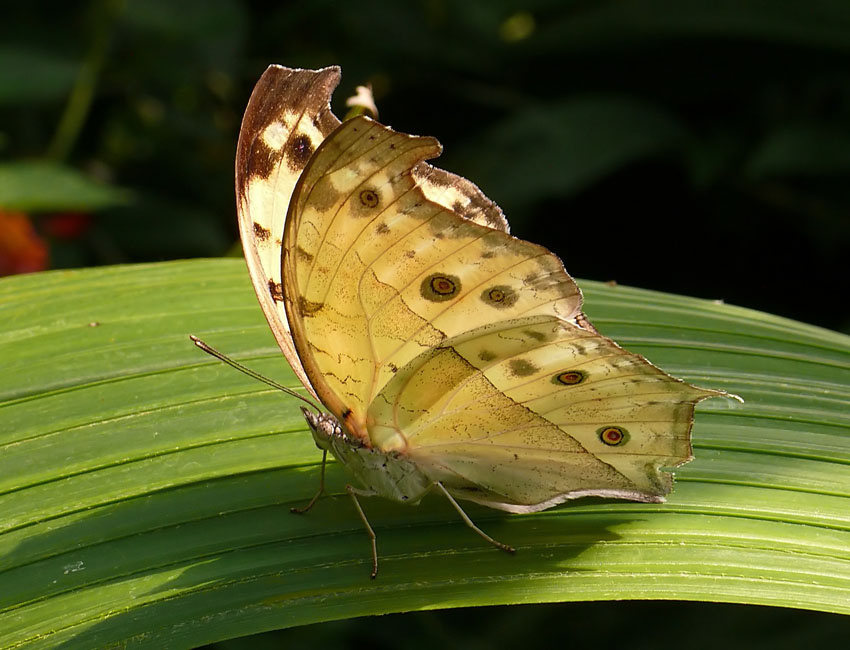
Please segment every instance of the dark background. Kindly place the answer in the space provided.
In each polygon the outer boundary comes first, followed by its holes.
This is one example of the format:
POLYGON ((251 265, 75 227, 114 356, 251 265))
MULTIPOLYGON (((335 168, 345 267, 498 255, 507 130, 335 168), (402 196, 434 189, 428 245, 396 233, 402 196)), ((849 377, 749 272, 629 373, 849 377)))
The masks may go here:
POLYGON ((675 0, 323 2, 101 0, 85 3, 7 3, 0 31, 0 153, 3 162, 37 159, 129 191, 125 202, 47 199, 57 184, 39 177, 29 198, 11 205, 28 216, 50 251, 44 264, 54 268, 225 254, 236 241, 233 190, 233 156, 241 115, 254 82, 270 62, 308 68, 340 63, 344 77, 333 106, 339 115, 355 85, 372 82, 384 122, 409 133, 438 136, 446 150, 439 164, 471 179, 504 208, 515 234, 553 248, 573 275, 726 301, 845 331, 850 327, 845 268, 850 248, 850 4, 844 0, 675 0))
MULTIPOLYGON (((850 3, 845 0, 659 0, 509 1, 475 0, 250 2, 246 0, 98 0, 90 2, 4 3, 0 36, 0 273, 231 254, 237 242, 233 193, 233 158, 241 115, 253 85, 269 62, 298 67, 343 66, 343 83, 333 102, 338 116, 355 85, 372 82, 383 121, 404 132, 437 136, 447 150, 438 164, 471 179, 504 208, 516 236, 548 245, 575 276, 718 299, 845 331, 850 330, 846 269, 850 243, 850 3)), ((847 618, 761 608, 685 603, 592 603, 407 615, 348 621, 281 632, 269 645, 317 636, 327 648, 371 639, 375 649, 412 639, 448 647, 488 647, 502 639, 563 645, 601 640, 637 648, 686 642, 689 647, 802 647, 804 638, 834 642, 847 632, 847 618)))

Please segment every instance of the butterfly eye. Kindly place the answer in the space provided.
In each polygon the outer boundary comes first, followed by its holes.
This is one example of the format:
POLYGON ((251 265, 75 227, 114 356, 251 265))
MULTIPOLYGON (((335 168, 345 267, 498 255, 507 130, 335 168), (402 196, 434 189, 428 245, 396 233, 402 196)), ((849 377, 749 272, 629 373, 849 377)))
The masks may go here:
POLYGON ((627 437, 627 434, 625 430, 619 427, 609 426, 610 427, 605 427, 599 430, 599 436, 601 441, 605 444, 611 446, 615 446, 619 445, 625 441, 627 437))
POLYGON ((374 190, 368 189, 362 191, 359 196, 360 201, 362 205, 369 208, 373 208, 377 206, 379 202, 379 196, 374 190))
POLYGON ((553 378, 553 383, 565 385, 575 385, 585 381, 586 375, 582 371, 574 370, 566 371, 560 373, 553 378))
POLYGON ((424 279, 420 288, 422 296, 428 300, 437 302, 450 299, 457 295, 460 291, 461 284, 459 279, 455 276, 440 274, 432 274, 424 279))

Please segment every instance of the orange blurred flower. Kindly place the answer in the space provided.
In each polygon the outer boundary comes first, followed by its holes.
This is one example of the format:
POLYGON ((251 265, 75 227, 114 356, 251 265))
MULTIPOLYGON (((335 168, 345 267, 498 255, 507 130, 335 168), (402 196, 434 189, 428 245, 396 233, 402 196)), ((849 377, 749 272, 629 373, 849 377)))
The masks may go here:
POLYGON ((59 239, 71 240, 80 238, 91 226, 92 218, 89 213, 64 212, 47 216, 40 220, 40 230, 48 236, 59 239))
POLYGON ((10 275, 45 270, 48 263, 48 249, 45 242, 34 229, 32 223, 26 214, 15 212, 6 212, 0 209, 0 276, 10 275))

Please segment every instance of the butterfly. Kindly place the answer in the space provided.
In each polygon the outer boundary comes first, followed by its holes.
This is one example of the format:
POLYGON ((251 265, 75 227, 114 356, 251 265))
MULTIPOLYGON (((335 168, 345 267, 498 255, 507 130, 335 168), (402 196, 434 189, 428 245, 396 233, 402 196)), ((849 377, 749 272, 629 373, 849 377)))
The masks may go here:
POLYGON ((330 110, 330 97, 341 76, 336 66, 315 71, 270 66, 257 83, 244 115, 237 149, 236 188, 240 232, 250 276, 264 314, 285 357, 309 394, 323 405, 302 409, 317 446, 323 451, 321 489, 303 511, 313 505, 323 489, 325 463, 329 451, 361 485, 346 486, 372 542, 372 578, 378 571, 376 538, 357 497, 376 495, 411 504, 433 491, 446 497, 468 526, 493 545, 511 553, 515 549, 490 537, 472 522, 457 501, 461 499, 517 514, 539 511, 584 495, 661 503, 672 488, 672 475, 661 467, 675 467, 691 460, 690 432, 696 403, 725 392, 698 388, 674 378, 598 333, 581 311, 582 294, 558 257, 543 247, 511 236, 504 214, 472 182, 426 163, 442 151, 436 139, 402 134, 363 115, 340 122, 330 110))

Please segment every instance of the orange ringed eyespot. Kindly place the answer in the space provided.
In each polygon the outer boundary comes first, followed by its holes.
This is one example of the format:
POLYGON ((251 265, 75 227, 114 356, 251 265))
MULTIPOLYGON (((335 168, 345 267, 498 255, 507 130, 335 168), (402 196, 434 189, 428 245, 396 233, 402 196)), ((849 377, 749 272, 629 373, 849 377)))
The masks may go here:
POLYGON ((454 291, 454 285, 448 278, 442 277, 436 277, 432 279, 431 288, 437 293, 443 295, 448 295, 454 291))
POLYGON ((427 300, 434 302, 439 302, 451 300, 461 293, 461 282, 459 278, 453 275, 441 273, 435 273, 424 278, 420 286, 420 292, 422 297, 427 300))
POLYGON ((623 430, 618 427, 606 427, 600 430, 599 435, 602 442, 610 446, 615 446, 621 444, 625 438, 625 434, 623 430))
POLYGON ((571 371, 564 371, 555 376, 555 382, 565 385, 575 385, 581 383, 585 378, 585 374, 580 371, 575 370, 571 371))

